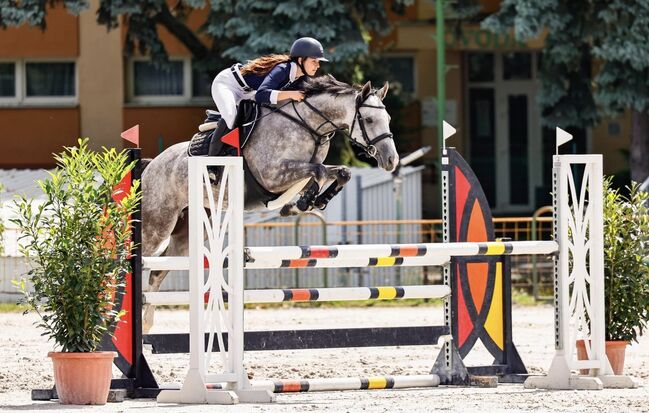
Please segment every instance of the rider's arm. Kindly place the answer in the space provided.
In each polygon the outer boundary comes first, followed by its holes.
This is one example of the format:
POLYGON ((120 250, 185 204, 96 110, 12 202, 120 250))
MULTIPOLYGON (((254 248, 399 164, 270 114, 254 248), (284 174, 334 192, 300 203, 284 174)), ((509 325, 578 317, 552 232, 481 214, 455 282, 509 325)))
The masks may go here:
POLYGON ((256 102, 261 103, 270 103, 275 104, 279 101, 289 99, 302 100, 302 92, 294 91, 285 91, 279 90, 288 83, 290 69, 290 65, 281 64, 276 66, 268 73, 259 87, 255 95, 256 102))

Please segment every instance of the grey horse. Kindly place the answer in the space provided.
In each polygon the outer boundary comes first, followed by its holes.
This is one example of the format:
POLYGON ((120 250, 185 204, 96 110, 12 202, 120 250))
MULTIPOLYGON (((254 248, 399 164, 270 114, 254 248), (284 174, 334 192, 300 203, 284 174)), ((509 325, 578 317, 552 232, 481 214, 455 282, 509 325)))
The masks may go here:
MULTIPOLYGON (((330 166, 322 164, 329 150, 329 140, 336 130, 349 130, 348 136, 352 143, 359 145, 371 156, 375 158, 382 169, 392 172, 400 161, 389 128, 390 117, 382 102, 388 90, 387 82, 380 90, 373 90, 369 81, 360 89, 338 81, 330 75, 307 79, 304 85, 306 101, 289 105, 263 108, 256 127, 242 150, 250 172, 261 186, 271 193, 280 194, 306 178, 311 178, 311 185, 302 192, 302 198, 309 194, 308 207, 324 208, 331 197, 336 194, 351 177, 349 168, 341 165, 330 166), (333 182, 328 189, 318 196, 319 189, 329 182, 333 182)), ((169 242, 162 255, 171 256, 188 256, 188 230, 186 209, 188 205, 188 141, 171 146, 147 164, 142 174, 142 256, 153 256, 168 238, 169 242)), ((151 271, 148 291, 157 291, 168 271, 151 271)), ((146 305, 144 309, 144 331, 148 332, 153 323, 154 306, 146 305)), ((300 212, 293 201, 282 208, 281 215, 288 215, 300 212)), ((259 209, 262 205, 246 205, 246 210, 259 209)), ((216 192, 219 185, 213 185, 216 192)))

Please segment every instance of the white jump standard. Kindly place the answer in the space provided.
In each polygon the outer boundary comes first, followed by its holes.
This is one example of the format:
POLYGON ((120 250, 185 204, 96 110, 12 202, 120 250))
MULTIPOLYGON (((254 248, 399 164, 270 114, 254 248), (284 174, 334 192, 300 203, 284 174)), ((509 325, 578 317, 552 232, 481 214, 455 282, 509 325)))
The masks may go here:
MULTIPOLYGON (((559 253, 556 266, 557 274, 557 352, 548 379, 528 379, 526 386, 558 388, 600 388, 604 384, 622 385, 623 378, 612 379, 608 375, 608 362, 603 352, 603 317, 598 297, 603 297, 600 258, 602 253, 601 236, 601 156, 556 156, 555 161, 555 222, 558 244, 552 241, 422 244, 400 245, 352 245, 297 247, 244 247, 243 242, 243 195, 241 190, 243 178, 241 158, 190 158, 190 258, 190 369, 181 390, 163 390, 157 398, 162 402, 201 403, 235 403, 239 401, 272 402, 277 386, 249 381, 243 367, 243 304, 247 302, 278 302, 287 300, 287 291, 299 291, 302 301, 313 299, 309 290, 291 290, 243 291, 244 268, 260 268, 303 267, 320 264, 324 266, 342 262, 366 263, 371 259, 395 265, 397 258, 418 259, 430 265, 446 264, 452 256, 543 254, 559 253), (583 306, 573 304, 579 300, 568 300, 568 253, 570 247, 574 261, 570 280, 584 277, 584 285, 588 284, 584 265, 577 261, 590 253, 592 309, 588 313, 591 324, 587 330, 592 340, 591 360, 577 362, 566 356, 566 350, 575 337, 568 333, 570 314, 583 310, 583 306), (212 164, 225 165, 219 194, 212 194, 206 167, 212 164), (580 199, 569 171, 573 164, 586 164, 580 199), (212 351, 216 346, 225 369, 221 374, 207 374, 212 351), (591 377, 572 377, 569 368, 591 368, 591 377), (206 291, 224 291, 229 303, 226 309, 224 294, 212 294, 206 299, 206 291), (208 263, 209 278, 204 283, 205 259, 208 263), (591 198, 588 204, 581 198, 587 192, 591 198), (570 203, 578 216, 569 216, 570 203), (205 212, 204 205, 210 206, 210 216, 205 212), (572 235, 569 243, 567 237, 569 227, 572 235), (227 330, 227 347, 223 341, 227 330)), ((364 299, 373 294, 369 289, 340 289, 315 289, 319 299, 327 294, 326 299, 364 299)), ((316 387, 333 389, 327 385, 344 379, 310 381, 316 387)), ((290 389, 306 388, 308 381, 291 381, 290 389)), ((350 388, 362 388, 359 379, 354 379, 350 388)), ((584 327, 585 317, 577 316, 579 327, 584 327)), ((435 294, 449 294, 449 290, 438 290, 435 294)))

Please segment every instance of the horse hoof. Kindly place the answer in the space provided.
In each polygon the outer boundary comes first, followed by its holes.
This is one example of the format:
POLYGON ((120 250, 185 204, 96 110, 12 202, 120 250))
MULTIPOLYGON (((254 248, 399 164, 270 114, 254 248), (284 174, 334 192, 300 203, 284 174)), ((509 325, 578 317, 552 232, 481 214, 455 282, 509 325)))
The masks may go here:
POLYGON ((285 205, 281 208, 281 209, 279 213, 281 217, 285 217, 297 215, 300 212, 295 210, 295 205, 294 203, 290 203, 285 205))
POLYGON ((307 200, 301 198, 297 201, 296 206, 299 210, 303 212, 307 210, 309 206, 307 200))

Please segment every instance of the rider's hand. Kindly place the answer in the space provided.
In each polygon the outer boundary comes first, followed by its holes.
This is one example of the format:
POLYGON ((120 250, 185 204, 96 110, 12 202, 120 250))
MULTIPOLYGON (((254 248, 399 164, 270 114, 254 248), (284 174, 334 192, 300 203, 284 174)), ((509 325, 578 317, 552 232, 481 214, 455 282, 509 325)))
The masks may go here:
POLYGON ((290 98, 295 101, 300 101, 304 100, 305 96, 304 97, 304 92, 300 91, 290 91, 290 98))

